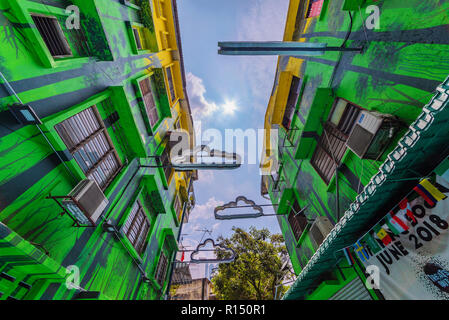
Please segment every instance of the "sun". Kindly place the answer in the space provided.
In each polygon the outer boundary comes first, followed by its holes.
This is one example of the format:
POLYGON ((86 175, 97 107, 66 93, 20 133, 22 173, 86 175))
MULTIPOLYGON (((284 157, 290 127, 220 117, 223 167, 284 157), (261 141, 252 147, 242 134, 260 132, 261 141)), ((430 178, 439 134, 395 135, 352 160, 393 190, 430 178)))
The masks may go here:
POLYGON ((230 115, 232 115, 239 109, 236 101, 234 100, 225 100, 224 104, 222 106, 222 110, 223 114, 230 115))

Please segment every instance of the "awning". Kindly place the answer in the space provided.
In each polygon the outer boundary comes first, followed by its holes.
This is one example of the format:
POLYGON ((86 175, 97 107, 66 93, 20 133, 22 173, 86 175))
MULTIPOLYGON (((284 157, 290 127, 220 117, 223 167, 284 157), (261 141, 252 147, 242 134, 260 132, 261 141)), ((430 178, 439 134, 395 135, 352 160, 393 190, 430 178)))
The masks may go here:
POLYGON ((323 273, 334 268, 337 262, 334 253, 352 244, 382 216, 394 206, 398 199, 402 199, 418 182, 421 178, 431 173, 449 154, 449 77, 437 89, 437 93, 419 116, 399 142, 397 146, 388 156, 386 160, 381 166, 377 174, 373 176, 370 182, 358 196, 306 265, 295 282, 282 298, 285 299, 302 299, 307 294, 308 290, 316 286, 316 282, 323 273))

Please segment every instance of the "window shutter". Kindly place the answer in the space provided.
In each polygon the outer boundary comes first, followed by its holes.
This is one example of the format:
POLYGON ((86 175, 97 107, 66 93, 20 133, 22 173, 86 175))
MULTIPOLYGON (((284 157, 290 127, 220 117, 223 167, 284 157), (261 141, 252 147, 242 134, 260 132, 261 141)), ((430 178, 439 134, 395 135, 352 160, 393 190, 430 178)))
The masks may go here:
POLYGON ((147 78, 139 82, 139 84, 143 97, 143 102, 145 106, 145 108, 151 127, 152 127, 156 124, 159 119, 158 111, 156 106, 151 88, 150 78, 147 78))
POLYGON ((120 162, 106 130, 103 124, 100 120, 95 105, 67 119, 55 126, 56 130, 72 155, 88 178, 95 180, 102 189, 105 189, 121 167, 120 162))

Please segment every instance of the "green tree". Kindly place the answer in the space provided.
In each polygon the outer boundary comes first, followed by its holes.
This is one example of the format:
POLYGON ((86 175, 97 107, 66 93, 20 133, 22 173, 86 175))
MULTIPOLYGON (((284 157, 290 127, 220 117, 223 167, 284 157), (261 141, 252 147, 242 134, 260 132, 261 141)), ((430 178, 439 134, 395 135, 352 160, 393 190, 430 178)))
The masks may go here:
MULTIPOLYGON (((277 290, 277 298, 286 292, 286 287, 281 285, 276 288, 282 281, 291 279, 293 275, 288 267, 282 270, 283 262, 288 257, 283 238, 281 234, 270 234, 269 230, 265 228, 259 230, 253 227, 247 232, 241 228, 233 227, 234 234, 229 238, 223 238, 221 235, 217 240, 224 245, 233 249, 236 254, 235 260, 231 263, 224 263, 220 264, 216 275, 212 280, 214 287, 214 292, 218 299, 227 300, 269 300, 274 299, 277 290)), ((217 250, 216 254, 219 259, 231 253, 217 250)))

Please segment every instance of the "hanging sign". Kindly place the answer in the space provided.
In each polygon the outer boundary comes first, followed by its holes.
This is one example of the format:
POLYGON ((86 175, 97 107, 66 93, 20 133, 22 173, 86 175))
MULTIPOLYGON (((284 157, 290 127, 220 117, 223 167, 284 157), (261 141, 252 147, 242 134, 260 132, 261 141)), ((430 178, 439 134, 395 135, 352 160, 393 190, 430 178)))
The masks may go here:
MULTIPOLYGON (((381 277, 377 287, 387 300, 424 299, 449 299, 449 199, 425 178, 413 191, 410 195, 403 200, 353 246, 353 252, 365 266, 377 266, 381 277)), ((349 257, 346 249, 345 256, 349 257)))

